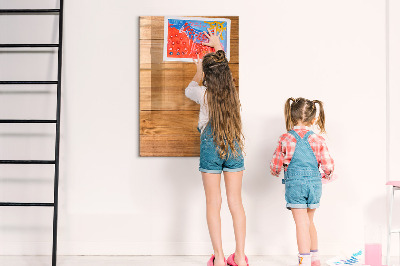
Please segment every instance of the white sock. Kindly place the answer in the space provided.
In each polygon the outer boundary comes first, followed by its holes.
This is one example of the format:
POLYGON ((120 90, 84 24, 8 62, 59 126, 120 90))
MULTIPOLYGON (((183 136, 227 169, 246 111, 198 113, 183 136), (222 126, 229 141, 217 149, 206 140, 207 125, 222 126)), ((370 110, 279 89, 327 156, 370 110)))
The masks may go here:
POLYGON ((298 265, 301 266, 311 266, 311 255, 309 254, 304 254, 306 255, 299 254, 298 257, 299 261, 298 265))
POLYGON ((319 259, 319 257, 318 250, 314 251, 309 252, 311 253, 311 260, 312 262, 320 260, 319 259))

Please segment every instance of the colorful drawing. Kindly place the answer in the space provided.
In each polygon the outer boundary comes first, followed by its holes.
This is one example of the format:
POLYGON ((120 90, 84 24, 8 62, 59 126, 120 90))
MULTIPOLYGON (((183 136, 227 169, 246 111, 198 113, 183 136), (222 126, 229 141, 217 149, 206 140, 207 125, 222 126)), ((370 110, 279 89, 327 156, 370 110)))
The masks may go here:
POLYGON ((222 33, 220 39, 221 44, 226 54, 228 62, 230 58, 230 28, 231 24, 229 19, 219 18, 205 18, 183 17, 165 17, 164 22, 164 46, 163 57, 164 61, 178 61, 191 62, 199 56, 201 58, 206 54, 210 52, 214 52, 214 48, 201 44, 204 42, 208 42, 208 37, 203 33, 208 31, 206 29, 216 30, 222 33))

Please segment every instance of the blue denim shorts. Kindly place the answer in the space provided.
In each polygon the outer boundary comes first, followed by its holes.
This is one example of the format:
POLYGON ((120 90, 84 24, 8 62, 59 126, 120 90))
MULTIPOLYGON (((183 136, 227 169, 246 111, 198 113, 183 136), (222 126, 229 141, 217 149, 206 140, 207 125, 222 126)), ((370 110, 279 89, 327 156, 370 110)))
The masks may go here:
POLYGON ((200 162, 199 171, 207 173, 213 173, 218 174, 223 171, 230 172, 237 172, 241 171, 245 169, 244 164, 244 159, 241 151, 239 151, 239 155, 235 157, 231 154, 231 150, 229 149, 227 158, 221 158, 219 154, 216 146, 214 142, 212 133, 211 129, 208 125, 201 134, 200 155, 200 162))
POLYGON ((285 182, 285 198, 287 203, 286 206, 289 210, 292 208, 303 208, 314 209, 319 207, 322 190, 322 184, 321 179, 307 179, 307 177, 302 178, 287 180, 285 182))

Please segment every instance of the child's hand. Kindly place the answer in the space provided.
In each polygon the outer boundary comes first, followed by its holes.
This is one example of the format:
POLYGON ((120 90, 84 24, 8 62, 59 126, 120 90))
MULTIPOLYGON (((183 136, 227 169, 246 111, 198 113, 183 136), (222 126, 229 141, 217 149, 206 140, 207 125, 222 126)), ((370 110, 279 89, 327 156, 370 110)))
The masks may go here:
POLYGON ((196 59, 193 59, 193 61, 195 64, 197 68, 197 72, 200 73, 202 73, 203 72, 202 67, 202 61, 199 57, 199 53, 197 56, 197 62, 196 59))
POLYGON ((221 50, 222 50, 222 47, 220 43, 220 36, 222 33, 222 31, 218 33, 217 29, 215 28, 213 32, 208 28, 207 30, 209 34, 206 34, 208 33, 204 31, 203 33, 208 37, 209 41, 208 43, 203 42, 202 44, 208 46, 213 47, 216 51, 221 50))
POLYGON ((334 173, 329 177, 327 178, 324 174, 322 177, 322 184, 326 184, 331 182, 337 179, 339 177, 334 173))
POLYGON ((201 81, 203 76, 202 64, 202 60, 199 57, 199 55, 197 55, 197 62, 196 59, 193 59, 194 64, 195 63, 197 70, 196 74, 195 75, 192 80, 198 83, 199 85, 201 81))
POLYGON ((271 175, 278 177, 280 176, 275 172, 271 170, 270 171, 271 175))

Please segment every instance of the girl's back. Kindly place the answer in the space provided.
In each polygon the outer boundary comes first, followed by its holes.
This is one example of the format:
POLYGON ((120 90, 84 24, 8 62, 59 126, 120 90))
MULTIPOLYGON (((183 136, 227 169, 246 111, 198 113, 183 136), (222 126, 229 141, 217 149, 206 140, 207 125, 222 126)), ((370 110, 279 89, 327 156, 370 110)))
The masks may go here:
MULTIPOLYGON (((276 176, 279 174, 283 166, 285 171, 290 163, 296 148, 297 141, 295 136, 288 132, 282 135, 281 135, 278 141, 278 146, 275 151, 270 165, 271 173, 276 176)), ((314 133, 309 135, 307 139, 310 146, 317 160, 318 164, 323 172, 323 178, 329 178, 334 169, 334 161, 330 155, 324 137, 314 133)), ((305 126, 294 126, 293 129, 302 139, 312 129, 305 126)))

